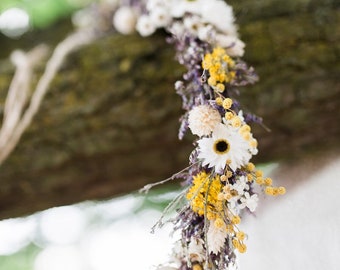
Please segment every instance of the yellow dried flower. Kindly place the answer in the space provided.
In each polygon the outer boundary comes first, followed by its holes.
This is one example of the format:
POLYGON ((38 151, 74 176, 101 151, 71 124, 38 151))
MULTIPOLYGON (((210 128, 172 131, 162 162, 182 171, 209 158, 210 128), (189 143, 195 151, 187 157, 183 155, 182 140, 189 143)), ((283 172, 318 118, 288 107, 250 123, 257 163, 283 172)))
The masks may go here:
POLYGON ((217 105, 220 106, 222 106, 223 102, 223 99, 221 97, 217 97, 215 100, 217 105))
POLYGON ((223 100, 223 104, 222 104, 224 109, 228 109, 232 106, 233 102, 232 99, 228 98, 227 98, 223 100))
POLYGON ((226 112, 225 115, 226 120, 230 120, 234 117, 234 113, 230 112, 226 112))
POLYGON ((246 168, 248 169, 246 170, 253 171, 255 170, 255 165, 252 163, 250 162, 248 163, 246 168))
POLYGON ((232 126, 236 128, 239 128, 240 127, 242 123, 240 118, 238 116, 234 116, 231 120, 232 122, 232 126))
POLYGON ((265 193, 268 195, 272 195, 273 196, 275 192, 274 188, 271 186, 269 186, 265 188, 265 193))
POLYGON ((244 243, 240 243, 237 248, 237 250, 241 253, 245 253, 247 249, 247 247, 244 243))
POLYGON ((268 186, 272 185, 272 181, 273 182, 271 178, 269 177, 268 177, 264 179, 264 184, 268 186))
POLYGON ((223 92, 225 87, 223 83, 228 83, 234 79, 236 75, 235 70, 234 72, 235 63, 226 52, 222 47, 213 48, 213 52, 205 55, 202 64, 203 69, 208 70, 209 72, 208 84, 213 87, 219 92, 223 92))
POLYGON ((241 242, 242 241, 245 239, 245 233, 242 231, 240 231, 236 233, 237 240, 238 238, 241 242))
POLYGON ((239 224, 241 222, 241 218, 237 215, 236 215, 232 217, 231 222, 234 224, 239 224))
POLYGON ((287 192, 286 191, 285 187, 279 187, 278 190, 278 194, 283 195, 287 192))
POLYGON ((256 183, 259 185, 263 185, 264 183, 264 179, 261 177, 257 177, 256 179, 256 183))
POLYGON ((232 240, 233 247, 234 246, 237 250, 240 245, 240 243, 238 239, 234 238, 232 240))
POLYGON ((203 269, 201 265, 197 264, 194 264, 192 268, 192 270, 202 270, 203 269))
POLYGON ((225 89, 225 85, 221 83, 217 83, 216 86, 216 90, 219 92, 223 92, 225 89))
POLYGON ((219 195, 222 189, 222 185, 219 176, 212 177, 210 175, 203 171, 194 176, 193 181, 191 188, 187 191, 186 197, 190 202, 192 210, 202 216, 206 211, 207 215, 207 219, 211 220, 216 218, 216 213, 218 213, 222 207, 222 203, 219 199, 219 195))
POLYGON ((214 222, 215 227, 217 228, 221 228, 225 226, 225 225, 224 221, 220 218, 217 218, 214 222))
POLYGON ((234 228, 232 224, 227 224, 226 227, 226 231, 229 233, 233 233, 234 232, 234 228))
POLYGON ((226 174, 227 178, 228 178, 232 177, 233 173, 231 171, 227 171, 226 174))

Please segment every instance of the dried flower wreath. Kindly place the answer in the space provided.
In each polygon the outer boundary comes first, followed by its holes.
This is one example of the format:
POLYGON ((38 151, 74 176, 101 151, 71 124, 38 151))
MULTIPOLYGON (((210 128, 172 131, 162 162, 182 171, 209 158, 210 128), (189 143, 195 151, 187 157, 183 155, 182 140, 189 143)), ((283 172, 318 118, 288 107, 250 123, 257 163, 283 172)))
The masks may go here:
MULTIPOLYGON (((268 195, 281 195, 285 193, 285 187, 273 187, 271 178, 265 178, 261 170, 257 170, 254 164, 250 162, 252 156, 257 154, 257 141, 251 132, 250 122, 261 123, 261 118, 242 111, 241 105, 235 98, 239 93, 238 87, 255 83, 258 79, 253 69, 241 60, 245 45, 238 37, 232 8, 222 0, 147 0, 145 1, 130 1, 129 5, 118 6, 113 17, 113 24, 116 30, 123 34, 131 34, 135 29, 143 36, 149 36, 159 28, 164 28, 169 33, 168 42, 175 45, 177 61, 188 69, 182 80, 175 82, 175 90, 181 96, 185 113, 180 120, 179 138, 182 139, 188 129, 199 138, 194 143, 195 148, 189 158, 189 167, 158 184, 174 179, 184 179, 185 190, 164 210, 177 208, 177 216, 168 220, 174 223, 174 230, 180 232, 181 238, 174 247, 173 254, 168 266, 160 266, 160 269, 198 270, 203 269, 236 269, 236 250, 243 254, 246 250, 246 234, 239 228, 241 212, 245 210, 254 212, 258 203, 258 196, 254 190, 254 185, 258 185, 268 195), (178 202, 185 198, 186 203, 180 208, 178 202)), ((165 223, 163 215, 155 226, 161 226, 165 223)), ((145 192, 155 185, 151 184, 143 188, 145 192)))

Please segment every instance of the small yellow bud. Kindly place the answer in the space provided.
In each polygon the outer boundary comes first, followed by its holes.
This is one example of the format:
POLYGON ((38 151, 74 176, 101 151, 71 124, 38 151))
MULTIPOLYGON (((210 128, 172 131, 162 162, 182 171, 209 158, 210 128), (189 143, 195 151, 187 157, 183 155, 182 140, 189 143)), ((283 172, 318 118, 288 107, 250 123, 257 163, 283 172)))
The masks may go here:
POLYGON ((239 241, 237 240, 239 239, 234 238, 232 241, 233 246, 238 249, 238 248, 240 245, 239 241))
POLYGON ((208 82, 208 84, 212 86, 216 86, 216 79, 213 77, 209 77, 208 82))
POLYGON ((234 232, 234 228, 232 224, 227 224, 226 227, 226 231, 230 233, 234 232))
POLYGON ((212 220, 216 218, 216 214, 212 213, 213 212, 208 212, 207 214, 207 218, 208 220, 212 220))
POLYGON ((236 237, 241 241, 243 241, 245 238, 245 233, 242 231, 240 231, 236 233, 236 237))
POLYGON ((203 269, 201 265, 197 264, 194 264, 192 268, 192 270, 202 270, 203 269))
POLYGON ((225 89, 225 85, 221 83, 218 83, 216 86, 217 91, 219 92, 223 92, 225 89))
POLYGON ((233 197, 231 193, 228 193, 224 194, 224 199, 228 201, 232 199, 232 197, 233 197))
POLYGON ((215 100, 217 105, 220 106, 222 106, 223 102, 223 99, 221 97, 217 97, 215 100))
POLYGON ((264 180, 264 184, 268 186, 272 185, 272 179, 269 177, 268 177, 264 180))
POLYGON ((230 193, 230 186, 228 185, 224 187, 223 186, 223 191, 226 193, 230 193))
POLYGON ((225 115, 226 120, 231 120, 234 116, 235 115, 231 112, 226 112, 225 115))
POLYGON ((279 187, 278 190, 278 194, 283 195, 287 192, 286 191, 285 187, 279 187))
POLYGON ((250 132, 245 132, 241 133, 241 134, 244 139, 244 140, 249 141, 251 139, 251 135, 250 132))
POLYGON ((232 177, 233 173, 231 171, 227 171, 226 174, 226 175, 228 178, 232 177))
POLYGON ((214 222, 215 227, 217 228, 221 228, 225 226, 225 225, 224 221, 220 218, 217 218, 214 222))
POLYGON ((241 242, 237 248, 240 253, 245 253, 247 249, 246 245, 242 243, 241 242))
POLYGON ((264 179, 261 177, 257 177, 256 179, 256 183, 259 185, 263 185, 264 183, 264 179))
POLYGON ((249 144, 251 147, 256 148, 258 145, 258 143, 256 139, 254 139, 250 141, 249 144))
POLYGON ((273 197, 274 193, 274 188, 270 186, 269 186, 265 188, 265 193, 268 195, 272 195, 273 197))
POLYGON ((278 190, 278 188, 273 188, 273 194, 271 195, 275 196, 279 195, 278 190))
POLYGON ((247 175, 247 180, 250 182, 254 181, 253 180, 253 175, 249 173, 247 175))
POLYGON ((262 177, 263 176, 263 172, 261 170, 257 170, 255 173, 256 176, 258 177, 262 177))
POLYGON ((221 175, 220 178, 220 180, 224 182, 228 180, 228 177, 225 175, 221 175))
POLYGON ((237 215, 235 216, 233 216, 231 220, 232 223, 235 224, 239 224, 241 222, 241 218, 237 215))
POLYGON ((228 109, 232 106, 233 102, 232 99, 228 98, 227 98, 223 100, 223 107, 224 109, 228 109))
POLYGON ((233 196, 238 196, 239 194, 238 195, 238 191, 234 190, 231 190, 230 194, 233 196))
POLYGON ((255 169, 255 165, 252 163, 250 161, 247 165, 247 170, 252 171, 256 170, 255 169))
POLYGON ((236 116, 232 118, 232 126, 236 128, 240 127, 241 125, 241 119, 237 116, 236 116))
POLYGON ((224 194, 223 193, 219 193, 217 196, 217 199, 220 201, 224 200, 224 194))
POLYGON ((250 126, 246 124, 244 125, 240 128, 240 132, 242 133, 243 132, 250 132, 251 130, 250 126))

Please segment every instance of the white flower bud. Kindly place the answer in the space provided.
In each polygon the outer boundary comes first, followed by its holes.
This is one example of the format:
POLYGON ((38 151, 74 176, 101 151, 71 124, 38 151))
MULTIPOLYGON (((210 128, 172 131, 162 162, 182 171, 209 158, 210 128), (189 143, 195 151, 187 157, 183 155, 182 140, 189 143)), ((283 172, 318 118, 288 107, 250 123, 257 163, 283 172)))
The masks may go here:
POLYGON ((137 17, 135 12, 131 7, 125 6, 123 6, 118 9, 114 15, 113 20, 113 25, 116 30, 121 33, 126 35, 134 32, 137 19, 137 17))

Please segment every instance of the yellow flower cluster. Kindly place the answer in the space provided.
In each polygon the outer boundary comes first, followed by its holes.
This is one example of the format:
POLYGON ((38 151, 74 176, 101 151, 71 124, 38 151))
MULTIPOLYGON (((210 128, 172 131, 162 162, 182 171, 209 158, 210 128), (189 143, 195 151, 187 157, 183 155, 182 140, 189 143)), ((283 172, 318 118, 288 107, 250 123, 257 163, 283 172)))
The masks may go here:
POLYGON ((220 214, 223 209, 223 202, 218 199, 218 194, 221 192, 222 186, 219 176, 212 177, 205 172, 201 172, 194 177, 192 185, 187 194, 186 197, 190 202, 192 210, 202 216, 206 213, 206 217, 210 220, 215 220, 220 214))
POLYGON ((213 52, 205 55, 202 64, 203 69, 208 70, 209 72, 208 84, 212 87, 218 92, 222 92, 226 89, 224 84, 230 82, 234 79, 236 74, 233 70, 235 63, 226 52, 223 48, 219 47, 214 48, 213 52))
POLYGON ((225 116, 224 116, 227 121, 230 122, 233 127, 238 129, 240 130, 238 130, 240 134, 245 140, 249 142, 250 147, 255 148, 257 147, 257 141, 253 136, 251 132, 251 127, 247 124, 243 123, 240 117, 234 112, 230 109, 233 103, 232 99, 230 98, 225 98, 222 96, 217 96, 215 100, 217 105, 224 107, 222 108, 226 110, 225 116))
POLYGON ((277 196, 278 195, 283 195, 286 193, 286 189, 283 187, 273 187, 272 184, 273 180, 269 177, 265 178, 263 176, 263 172, 260 170, 256 170, 256 169, 253 163, 249 163, 246 167, 247 173, 247 177, 249 182, 255 181, 257 184, 264 187, 264 190, 267 195, 277 196))
POLYGON ((192 210, 202 216, 206 215, 207 219, 211 220, 216 228, 224 228, 231 238, 234 246, 240 253, 246 252, 246 246, 243 242, 245 238, 245 233, 238 230, 237 225, 241 223, 241 218, 237 215, 235 215, 228 211, 223 207, 226 201, 230 200, 233 195, 230 191, 229 185, 224 186, 221 182, 221 177, 225 176, 226 178, 231 175, 217 176, 213 177, 205 172, 201 172, 194 176, 192 185, 187 193, 186 197, 190 202, 192 210))

